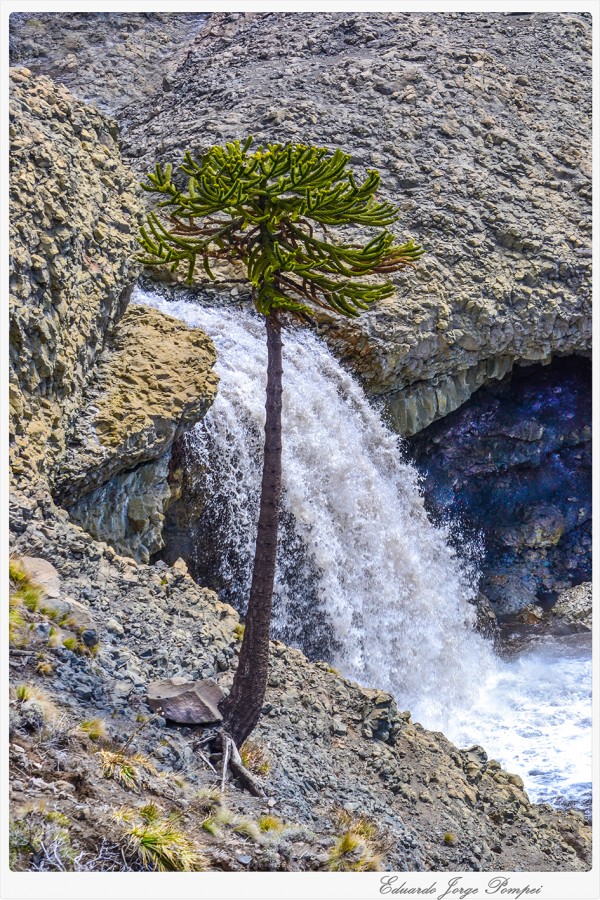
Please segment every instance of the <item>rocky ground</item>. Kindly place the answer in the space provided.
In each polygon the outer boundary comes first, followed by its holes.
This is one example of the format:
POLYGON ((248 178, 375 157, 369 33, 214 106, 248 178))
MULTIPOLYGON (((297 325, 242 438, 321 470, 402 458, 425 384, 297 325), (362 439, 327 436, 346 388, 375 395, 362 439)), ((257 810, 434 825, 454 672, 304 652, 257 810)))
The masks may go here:
POLYGON ((252 738, 253 764, 265 786, 266 798, 253 798, 230 782, 223 802, 239 819, 213 822, 208 799, 197 792, 218 784, 219 778, 194 748, 195 734, 187 727, 168 726, 160 716, 139 729, 152 714, 144 699, 148 682, 164 677, 214 677, 227 689, 239 647, 238 615, 188 576, 180 565, 142 565, 120 555, 70 522, 42 491, 31 498, 15 495, 11 511, 15 555, 45 558, 57 570, 37 577, 47 585, 37 602, 19 605, 23 621, 13 635, 11 722, 12 803, 15 847, 22 866, 60 867, 37 846, 22 846, 33 813, 42 819, 39 828, 62 829, 62 865, 96 869, 122 868, 121 846, 133 869, 140 863, 128 855, 125 825, 111 818, 124 806, 135 810, 156 803, 165 817, 174 810, 182 815, 178 826, 196 843, 207 867, 230 869, 326 869, 334 864, 337 844, 348 832, 363 834, 364 851, 355 849, 346 855, 347 866, 423 870, 585 870, 590 864, 590 830, 579 811, 566 813, 529 803, 519 776, 508 774, 478 746, 461 752, 440 734, 426 731, 397 709, 390 695, 349 682, 324 663, 310 663, 300 652, 273 641, 271 674, 261 722, 252 738), (107 774, 105 753, 116 753, 132 737, 124 753, 140 782, 124 784, 107 774), (261 832, 261 816, 269 815, 286 824, 261 832))

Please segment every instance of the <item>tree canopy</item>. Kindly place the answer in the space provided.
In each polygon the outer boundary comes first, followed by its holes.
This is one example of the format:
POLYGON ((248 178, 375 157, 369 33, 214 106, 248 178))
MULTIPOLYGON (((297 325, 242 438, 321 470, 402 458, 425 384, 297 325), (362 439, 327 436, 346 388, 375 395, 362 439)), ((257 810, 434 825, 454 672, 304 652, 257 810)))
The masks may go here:
POLYGON ((211 148, 196 160, 188 149, 179 168, 188 181, 182 188, 180 175, 173 176, 172 164, 157 165, 141 185, 146 191, 163 196, 156 209, 166 209, 165 217, 151 211, 139 237, 144 252, 137 259, 149 266, 169 266, 173 272, 182 264, 187 265, 187 282, 191 283, 199 260, 210 279, 215 277, 211 261, 237 259, 245 265, 257 310, 266 315, 281 309, 303 318, 317 307, 330 308, 345 316, 356 317, 374 303, 395 293, 391 281, 373 282, 368 276, 390 274, 414 263, 424 251, 411 240, 399 246, 389 228, 401 215, 393 203, 374 199, 380 180, 378 171, 369 169, 364 180, 359 182, 349 167, 350 155, 342 151, 302 144, 270 144, 251 150, 253 140, 250 136, 243 144, 239 140, 211 148), (331 238, 329 226, 372 226, 381 229, 368 243, 347 243, 331 238))

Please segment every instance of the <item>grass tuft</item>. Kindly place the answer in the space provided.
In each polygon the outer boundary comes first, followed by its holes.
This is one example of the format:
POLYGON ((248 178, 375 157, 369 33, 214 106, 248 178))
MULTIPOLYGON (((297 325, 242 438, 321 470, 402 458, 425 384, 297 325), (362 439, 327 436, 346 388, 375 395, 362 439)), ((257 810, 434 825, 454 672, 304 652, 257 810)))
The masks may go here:
POLYGON ((374 854, 360 836, 351 832, 347 832, 339 838, 334 846, 330 851, 326 864, 326 870, 339 872, 348 871, 377 871, 381 863, 380 858, 374 854))
POLYGON ((281 831, 284 827, 284 823, 279 818, 265 814, 260 816, 258 819, 258 826, 261 832, 274 832, 281 831))
POLYGON ((136 810, 126 809, 118 811, 115 815, 116 820, 126 826, 124 833, 126 844, 126 854, 138 860, 144 869, 152 871, 202 871, 206 869, 207 862, 196 845, 177 824, 178 817, 173 815, 167 817, 163 816, 161 810, 153 803, 149 803, 136 810))
POLYGON ((250 819, 241 817, 234 816, 230 823, 231 830, 235 833, 247 837, 253 841, 260 842, 261 838, 261 832, 259 827, 256 822, 250 819))
POLYGON ((208 813, 224 805, 223 795, 219 789, 215 787, 203 788, 196 793, 193 799, 193 804, 199 811, 208 813))
POLYGON ((108 736, 106 726, 102 719, 97 718, 83 720, 79 725, 79 730, 85 734, 90 740, 95 741, 105 740, 108 736))
POLYGON ((156 774, 156 769, 148 758, 139 753, 133 754, 128 754, 123 751, 99 750, 98 754, 103 777, 113 779, 129 790, 136 792, 142 780, 144 772, 156 774))
POLYGON ((9 644, 14 647, 24 647, 28 642, 28 637, 23 631, 25 624, 25 620, 17 605, 11 596, 9 603, 9 644))
POLYGON ((245 768, 255 775, 264 776, 269 772, 271 767, 269 754, 265 749, 258 744, 246 739, 240 751, 240 755, 245 768))
POLYGON ((38 662, 36 668, 37 674, 47 677, 53 675, 54 671, 53 667, 50 661, 42 658, 38 662))
POLYGON ((219 822, 217 820, 215 816, 209 816, 202 821, 202 828, 213 836, 217 838, 221 836, 222 832, 219 826, 219 822))

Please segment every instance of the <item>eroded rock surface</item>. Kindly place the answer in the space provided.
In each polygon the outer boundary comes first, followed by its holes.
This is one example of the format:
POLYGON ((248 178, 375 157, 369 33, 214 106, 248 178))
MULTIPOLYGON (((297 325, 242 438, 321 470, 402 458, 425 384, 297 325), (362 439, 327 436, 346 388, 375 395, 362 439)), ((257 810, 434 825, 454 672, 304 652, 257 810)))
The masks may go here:
POLYGON ((514 18, 502 14, 330 13, 215 14, 198 34, 173 77, 174 89, 128 109, 124 151, 141 174, 159 161, 178 161, 187 147, 196 150, 252 133, 258 141, 307 141, 346 148, 359 172, 373 165, 382 172, 382 194, 400 205, 399 236, 414 236, 428 251, 413 274, 397 276, 398 294, 354 322, 320 315, 322 329, 335 352, 360 374, 370 391, 388 396, 399 430, 410 435, 458 406, 482 383, 503 376, 514 362, 546 361, 554 354, 587 353, 591 346, 591 144, 591 20, 587 14, 537 13, 514 18))
POLYGON ((126 104, 144 99, 160 88, 169 89, 169 74, 185 51, 186 44, 203 24, 207 14, 100 12, 89 13, 12 13, 11 18, 10 48, 11 60, 30 67, 33 72, 44 74, 70 87, 77 96, 101 110, 114 113, 126 104))
POLYGON ((10 185, 11 225, 10 332, 10 386, 11 465, 14 476, 27 480, 38 475, 51 477, 64 451, 70 420, 80 406, 85 385, 108 338, 124 312, 136 270, 131 257, 141 209, 133 174, 121 161, 116 141, 116 125, 93 108, 75 99, 66 88, 22 68, 12 71, 10 185))
POLYGON ((81 411, 74 421, 55 490, 74 518, 97 538, 108 541, 119 551, 145 561, 163 546, 162 531, 164 502, 170 497, 167 475, 172 447, 178 436, 202 418, 214 400, 218 379, 212 368, 217 356, 211 341, 200 329, 190 329, 179 321, 149 308, 130 305, 112 341, 98 360, 94 378, 85 392, 81 411))
POLYGON ((428 251, 414 273, 397 276, 398 295, 353 323, 323 314, 319 324, 335 352, 360 374, 370 391, 384 395, 398 431, 410 435, 461 405, 479 386, 504 375, 515 362, 547 361, 553 354, 588 353, 591 346, 591 18, 585 13, 532 13, 515 18, 501 13, 275 13, 212 14, 204 25, 197 16, 108 14, 44 15, 15 19, 13 30, 14 59, 36 58, 38 67, 100 103, 117 104, 124 133, 124 152, 141 175, 158 160, 178 162, 187 147, 195 151, 252 133, 260 141, 300 140, 345 148, 359 172, 373 166, 382 172, 382 193, 400 205, 399 236, 413 235, 428 251), (133 85, 132 66, 148 70, 148 97, 133 85), (110 78, 96 75, 110 57, 110 78), (107 47, 107 53, 94 53, 89 43, 107 47), (163 66, 167 75, 159 84, 155 72, 163 66))
POLYGON ((217 379, 212 370, 217 355, 208 336, 156 311, 128 305, 132 286, 138 272, 134 257, 141 206, 135 177, 122 161, 116 139, 117 124, 73 96, 66 88, 23 68, 12 70, 11 127, 11 186, 10 379, 11 472, 22 487, 43 478, 80 521, 97 536, 111 541, 123 552, 145 559, 161 547, 162 505, 170 493, 165 479, 173 440, 203 417, 215 396, 217 379))

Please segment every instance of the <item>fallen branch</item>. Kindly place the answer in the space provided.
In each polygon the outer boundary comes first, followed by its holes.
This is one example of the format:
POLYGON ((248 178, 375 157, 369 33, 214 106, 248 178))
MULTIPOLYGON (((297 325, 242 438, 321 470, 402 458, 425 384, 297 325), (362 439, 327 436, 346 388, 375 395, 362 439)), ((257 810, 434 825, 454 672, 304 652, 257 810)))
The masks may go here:
POLYGON ((240 754, 234 742, 230 738, 231 744, 231 755, 230 766, 232 770, 237 776, 245 787, 255 796, 260 797, 264 797, 264 791, 262 786, 258 780, 249 772, 243 764, 240 754))
POLYGON ((223 729, 220 733, 222 752, 221 792, 224 792, 225 787, 227 768, 231 769, 233 775, 239 779, 244 787, 253 795, 259 797, 264 797, 264 790, 258 779, 244 766, 241 756, 236 745, 231 737, 223 729))

